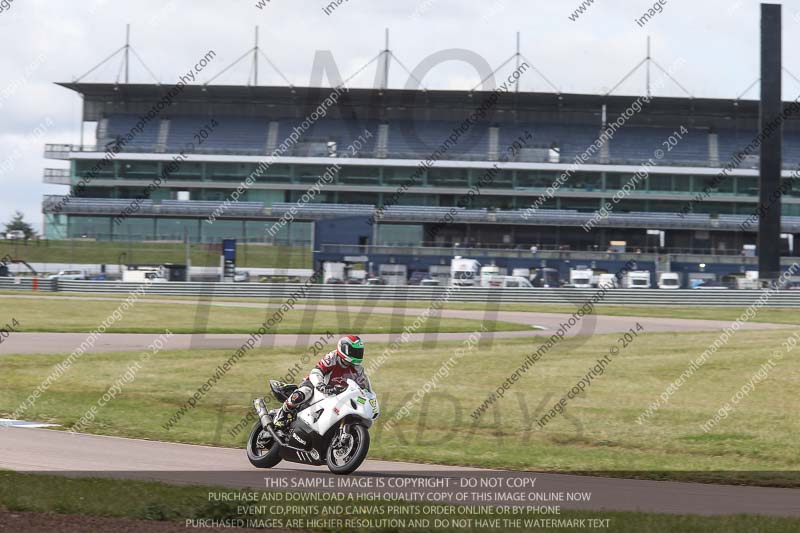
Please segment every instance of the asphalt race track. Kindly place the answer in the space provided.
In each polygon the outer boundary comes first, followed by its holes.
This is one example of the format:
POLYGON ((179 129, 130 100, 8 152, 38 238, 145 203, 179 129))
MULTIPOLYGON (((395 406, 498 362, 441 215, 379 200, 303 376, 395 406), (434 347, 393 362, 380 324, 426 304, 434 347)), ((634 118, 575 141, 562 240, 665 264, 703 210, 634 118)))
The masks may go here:
MULTIPOLYGON (((632 320, 638 321, 648 332, 697 331, 719 331, 730 325, 729 321, 704 320, 669 318, 646 318, 591 315, 582 319, 579 325, 567 332, 567 336, 613 333, 627 331, 632 320)), ((513 322, 530 326, 530 330, 491 333, 492 338, 504 338, 551 335, 572 316, 567 314, 509 311, 452 310, 441 310, 441 317, 513 322)), ((86 333, 25 333, 19 332, 0 345, 0 355, 25 354, 70 353, 86 339, 86 333)), ((173 334, 169 344, 169 349, 238 349, 249 337, 245 334, 194 334, 173 334)), ((121 352, 142 350, 152 339, 153 334, 104 333, 87 352, 121 352)), ((396 308, 379 307, 364 309, 358 306, 349 307, 328 305, 315 305, 315 310, 345 312, 351 315, 362 313, 388 314, 399 313, 414 316, 421 314, 425 308, 396 308)), ((264 336, 261 346, 282 346, 305 347, 318 339, 318 334, 278 334, 264 336)), ((433 339, 458 341, 470 336, 469 332, 462 333, 410 334, 409 342, 429 341, 433 339)), ((226 301, 209 304, 224 307, 244 307, 258 309, 279 308, 275 305, 226 301)), ((791 329, 792 325, 746 322, 741 329, 791 329)), ((396 340, 400 333, 390 334, 368 334, 363 337, 369 342, 385 343, 396 340)), ((1 298, 40 298, 120 301, 116 298, 95 298, 48 296, 2 296, 1 298)), ((197 307, 197 302, 184 300, 149 299, 145 302, 179 304, 197 307)), ((305 305, 297 305, 297 309, 306 309, 305 305)))
MULTIPOLYGON (((67 475, 153 480, 177 484, 192 484, 232 488, 265 488, 265 477, 277 474, 314 477, 332 477, 326 468, 283 463, 271 470, 256 469, 250 466, 243 450, 70 433, 54 430, 6 427, 0 429, 2 448, 0 467, 23 472, 60 473, 67 475)), ((592 494, 591 501, 561 502, 563 509, 635 511, 685 514, 714 515, 749 513, 779 516, 800 517, 800 489, 767 488, 624 479, 529 472, 521 475, 536 479, 536 489, 543 491, 586 491, 592 494)), ((354 476, 419 476, 449 478, 475 474, 503 473, 499 471, 435 465, 367 460, 354 476)))

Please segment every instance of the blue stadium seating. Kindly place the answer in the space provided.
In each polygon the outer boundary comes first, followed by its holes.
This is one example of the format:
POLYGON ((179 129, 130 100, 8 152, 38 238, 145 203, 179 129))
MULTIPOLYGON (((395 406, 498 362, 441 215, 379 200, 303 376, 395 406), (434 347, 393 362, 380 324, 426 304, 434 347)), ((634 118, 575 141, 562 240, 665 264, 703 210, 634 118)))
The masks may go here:
MULTIPOLYGON (((725 129, 719 131, 719 150, 720 160, 723 164, 731 160, 733 156, 755 140, 758 135, 758 130, 745 130, 725 129)), ((800 165, 800 132, 784 130, 783 135, 783 162, 785 167, 789 166, 792 167, 800 165)), ((757 147, 751 154, 755 162, 761 153, 757 147)))
MULTIPOLYGON (((718 131, 719 157, 720 163, 724 165, 731 161, 733 156, 745 148, 748 144, 752 142, 757 135, 757 130, 729 129, 722 129, 718 131)), ((751 155, 758 156, 758 150, 751 155)))
MULTIPOLYGON (((541 148, 558 147, 561 162, 573 162, 575 157, 585 152, 589 146, 593 144, 598 137, 601 128, 584 125, 571 125, 540 123, 528 123, 530 124, 501 125, 499 133, 499 145, 501 151, 512 144, 519 137, 524 137, 527 131, 534 137, 528 142, 533 146, 541 148)), ((595 151, 587 161, 600 161, 600 151, 595 151)))
POLYGON ((251 151, 255 153, 265 153, 268 128, 268 121, 264 119, 224 116, 226 117, 214 117, 217 125, 211 128, 206 139, 200 144, 195 135, 203 128, 211 125, 211 117, 175 117, 170 119, 169 133, 167 139, 167 148, 171 150, 180 149, 192 144, 199 151, 211 150, 221 152, 234 152, 251 151))
MULTIPOLYGON (((98 140, 99 144, 104 145, 111 143, 118 137, 127 138, 127 134, 134 128, 139 120, 139 115, 134 115, 115 114, 107 117, 106 137, 98 140)), ((141 133, 133 132, 133 137, 132 141, 126 143, 126 146, 137 148, 153 148, 157 142, 160 120, 151 120, 145 124, 141 133)))
MULTIPOLYGON (((195 136, 212 118, 201 116, 164 117, 150 121, 126 148, 135 151, 156 151, 162 118, 170 121, 164 150, 177 151, 193 144, 198 152, 253 154, 266 154, 268 135, 271 119, 227 116, 215 117, 217 124, 200 145, 195 136)), ((596 150, 588 161, 633 164, 638 164, 652 158, 657 149, 664 152, 659 164, 690 165, 709 165, 709 130, 691 128, 669 149, 664 144, 677 128, 636 126, 627 125, 617 131, 608 143, 608 160, 602 159, 602 151, 596 150)), ((328 156, 328 143, 335 140, 339 157, 352 156, 347 147, 367 130, 372 134, 356 153, 355 157, 376 157, 380 122, 376 120, 351 120, 325 117, 313 123, 284 156, 328 156)), ((531 133, 529 147, 542 149, 559 147, 561 162, 570 162, 595 142, 601 131, 600 126, 542 123, 495 124, 499 132, 497 149, 500 154, 519 137, 531 133)), ((444 144, 459 125, 460 121, 426 120, 393 120, 388 125, 387 158, 427 158, 444 144)), ((438 157, 443 160, 490 160, 489 123, 477 123, 438 157)), ((725 128, 718 131, 719 163, 723 165, 755 138, 757 132, 745 129, 725 128)), ((108 116, 105 135, 97 141, 101 147, 126 134, 134 127, 139 119, 138 115, 115 114, 108 116)), ((800 132, 784 131, 784 162, 787 167, 800 166, 800 132)), ((275 140, 276 147, 289 137, 302 118, 276 118, 278 129, 275 140)), ((519 161, 547 161, 542 155, 522 154, 519 161)), ((739 164, 744 168, 754 168, 758 157, 756 150, 749 161, 739 164)))
POLYGON ((783 136, 783 153, 784 165, 793 166, 795 167, 800 165, 800 132, 788 131, 785 130, 783 136))
POLYGON ((661 161, 675 163, 706 163, 709 159, 708 134, 707 130, 688 129, 687 133, 681 133, 679 128, 625 126, 617 131, 609 144, 610 161, 622 160, 645 161, 652 157, 655 162, 659 158, 653 154, 660 149, 662 156, 661 161), (670 136, 674 138, 670 143, 670 136))
MULTIPOLYGON (((389 126, 389 134, 388 147, 389 156, 395 155, 399 157, 427 157, 437 151, 454 133, 454 129, 461 125, 459 121, 419 121, 405 120, 403 121, 392 121, 389 126)), ((486 159, 488 155, 488 126, 478 123, 469 128, 466 132, 459 135, 454 143, 449 143, 441 159, 486 159)))
MULTIPOLYGON (((348 149, 359 136, 366 137, 366 131, 371 132, 371 137, 361 144, 361 149, 354 145, 355 157, 373 157, 378 134, 379 121, 375 120, 348 121, 340 119, 323 118, 313 123, 300 139, 299 143, 316 143, 325 144, 329 142, 336 142, 337 152, 338 157, 352 157, 353 153, 348 149)), ((303 119, 283 119, 279 120, 278 146, 291 135, 294 129, 302 123, 303 119)), ((312 155, 327 156, 327 146, 321 153, 312 155)), ((289 153, 304 153, 299 147, 289 153)))

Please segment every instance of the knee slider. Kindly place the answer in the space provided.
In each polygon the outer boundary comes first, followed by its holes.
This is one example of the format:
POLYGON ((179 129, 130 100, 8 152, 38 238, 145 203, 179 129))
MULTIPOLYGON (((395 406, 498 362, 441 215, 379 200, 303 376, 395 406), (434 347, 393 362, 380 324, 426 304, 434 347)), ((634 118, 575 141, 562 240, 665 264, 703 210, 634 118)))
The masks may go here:
POLYGON ((292 409, 296 407, 301 404, 307 398, 304 392, 300 390, 295 390, 288 399, 287 403, 287 407, 292 408, 292 409))

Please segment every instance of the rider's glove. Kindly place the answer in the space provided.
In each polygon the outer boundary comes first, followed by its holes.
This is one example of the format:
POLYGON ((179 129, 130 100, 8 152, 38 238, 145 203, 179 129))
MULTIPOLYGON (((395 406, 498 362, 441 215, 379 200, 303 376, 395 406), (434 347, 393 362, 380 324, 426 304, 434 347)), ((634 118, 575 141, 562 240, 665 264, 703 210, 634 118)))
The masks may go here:
POLYGON ((337 388, 336 386, 323 384, 317 387, 317 389, 322 393, 326 395, 334 395, 338 393, 337 388))

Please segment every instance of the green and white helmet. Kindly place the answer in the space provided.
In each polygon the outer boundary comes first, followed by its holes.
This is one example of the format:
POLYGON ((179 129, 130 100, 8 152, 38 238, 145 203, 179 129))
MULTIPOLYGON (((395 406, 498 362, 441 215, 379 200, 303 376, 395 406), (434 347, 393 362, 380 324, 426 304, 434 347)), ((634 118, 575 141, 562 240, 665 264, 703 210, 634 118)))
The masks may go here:
POLYGON ((361 364, 363 360, 364 348, 364 344, 360 337, 353 335, 348 335, 343 337, 338 341, 337 348, 337 353, 341 359, 347 363, 357 365, 361 364))

